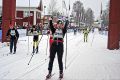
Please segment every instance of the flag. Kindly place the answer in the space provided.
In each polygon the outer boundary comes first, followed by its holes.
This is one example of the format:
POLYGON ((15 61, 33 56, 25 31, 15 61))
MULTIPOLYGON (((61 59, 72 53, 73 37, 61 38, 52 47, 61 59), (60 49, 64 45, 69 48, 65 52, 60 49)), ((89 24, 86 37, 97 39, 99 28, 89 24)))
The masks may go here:
POLYGON ((102 3, 101 1, 101 6, 100 17, 101 19, 103 12, 102 7, 102 3))
POLYGON ((69 5, 69 11, 70 9, 70 3, 69 5))
POLYGON ((62 7, 66 9, 67 9, 65 1, 63 0, 62 3, 62 7))
POLYGON ((42 0, 40 0, 39 6, 36 8, 39 9, 41 11, 43 11, 43 5, 42 0))
POLYGON ((69 1, 69 12, 70 10, 70 0, 69 1))

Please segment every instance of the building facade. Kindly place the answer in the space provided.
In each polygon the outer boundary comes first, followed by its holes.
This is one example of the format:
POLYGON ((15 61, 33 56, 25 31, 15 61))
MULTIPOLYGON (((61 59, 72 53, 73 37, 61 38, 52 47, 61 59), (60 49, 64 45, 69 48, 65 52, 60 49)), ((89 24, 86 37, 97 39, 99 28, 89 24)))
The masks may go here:
POLYGON ((17 7, 16 16, 16 20, 15 24, 21 26, 25 26, 29 24, 31 25, 35 25, 40 23, 41 21, 41 11, 39 10, 34 7, 28 8, 30 7, 17 7), (29 11, 30 9, 30 13, 29 11))
MULTIPOLYGON (((16 18, 15 25, 18 26, 27 26, 30 22, 30 25, 35 25, 40 23, 41 21, 41 13, 43 12, 38 9, 36 8, 38 7, 29 7, 31 8, 27 7, 17 7, 16 10, 16 18), (30 14, 30 15, 29 16, 29 14, 30 14)), ((0 18, 2 15, 2 7, 0 7, 0 18)))

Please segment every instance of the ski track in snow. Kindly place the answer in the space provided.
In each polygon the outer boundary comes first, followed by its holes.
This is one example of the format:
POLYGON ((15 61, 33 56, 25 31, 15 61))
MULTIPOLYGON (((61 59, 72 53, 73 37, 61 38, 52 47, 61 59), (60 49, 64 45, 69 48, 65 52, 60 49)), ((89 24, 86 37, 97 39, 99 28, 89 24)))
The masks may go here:
MULTIPOLYGON (((120 64, 120 50, 116 50, 112 51, 106 49, 107 41, 107 36, 98 34, 98 32, 92 33, 89 34, 87 43, 84 43, 83 38, 83 34, 79 33, 78 32, 75 36, 72 32, 70 33, 68 33, 68 41, 67 46, 68 44, 67 53, 67 65, 66 63, 67 68, 64 71, 64 78, 61 80, 99 80, 120 79, 119 75, 120 73, 120 68, 119 70, 120 64), (94 35, 94 40, 93 38, 94 35)), ((9 53, 9 47, 4 47, 0 48, 0 80, 32 80, 45 80, 45 76, 46 76, 48 71, 47 70, 49 59, 49 46, 47 50, 47 54, 46 56, 46 51, 47 41, 45 41, 49 38, 45 35, 44 35, 39 45, 39 53, 34 55, 30 63, 30 65, 27 65, 31 57, 32 51, 32 37, 29 37, 30 39, 30 44, 29 42, 30 47, 29 54, 28 51, 28 40, 27 42, 28 37, 22 37, 19 40, 17 46, 17 50, 16 54, 5 56, 2 55, 5 54, 6 54, 8 50, 9 53), (28 56, 27 54, 28 52, 28 56)), ((56 56, 54 61, 53 68, 53 73, 55 73, 55 75, 49 80, 58 80, 59 72, 59 71, 57 59, 56 56)), ((65 35, 64 42, 64 47, 63 64, 65 64, 66 41, 66 37, 65 35)))

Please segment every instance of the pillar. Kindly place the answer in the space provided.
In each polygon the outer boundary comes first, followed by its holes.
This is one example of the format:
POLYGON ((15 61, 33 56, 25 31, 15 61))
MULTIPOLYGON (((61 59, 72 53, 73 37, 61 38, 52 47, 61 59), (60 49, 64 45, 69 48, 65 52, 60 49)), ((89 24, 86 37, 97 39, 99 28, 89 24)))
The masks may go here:
POLYGON ((110 0, 110 9, 109 18, 109 22, 108 35, 108 49, 112 50, 115 49, 119 49, 119 29, 120 25, 119 27, 120 19, 120 5, 119 7, 120 0, 110 0))
POLYGON ((10 24, 15 25, 15 19, 16 5, 16 0, 3 0, 2 13, 2 42, 6 42, 7 41, 6 38, 6 34, 9 28, 10 24))

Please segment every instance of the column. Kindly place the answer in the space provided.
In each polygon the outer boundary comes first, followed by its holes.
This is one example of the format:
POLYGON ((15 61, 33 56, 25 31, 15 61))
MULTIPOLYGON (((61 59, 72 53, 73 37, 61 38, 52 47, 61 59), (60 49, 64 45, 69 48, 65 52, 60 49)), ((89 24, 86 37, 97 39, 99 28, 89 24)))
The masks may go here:
POLYGON ((10 24, 15 25, 15 19, 16 5, 16 0, 3 0, 2 14, 2 42, 6 42, 7 41, 6 38, 6 34, 9 28, 10 24))
POLYGON ((120 5, 119 7, 120 0, 110 0, 110 7, 109 20, 109 27, 108 32, 109 30, 108 35, 108 49, 112 50, 115 49, 119 49, 119 29, 120 25, 119 27, 120 19, 120 5))

